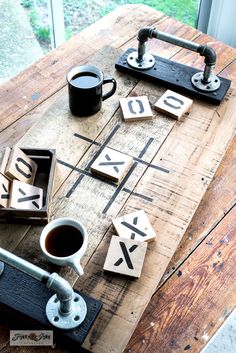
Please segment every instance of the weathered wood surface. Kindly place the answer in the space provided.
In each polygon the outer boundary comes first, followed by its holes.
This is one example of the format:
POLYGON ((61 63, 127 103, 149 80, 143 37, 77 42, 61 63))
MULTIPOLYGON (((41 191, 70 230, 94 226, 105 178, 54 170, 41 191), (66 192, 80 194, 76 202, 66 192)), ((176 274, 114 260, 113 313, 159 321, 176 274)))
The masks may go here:
MULTIPOLYGON (((158 27, 161 30, 192 40, 199 36, 199 32, 179 22, 169 18, 143 5, 126 5, 119 8, 113 13, 107 15, 104 19, 93 24, 90 30, 86 29, 60 47, 52 53, 39 61, 45 61, 43 65, 49 69, 47 76, 47 80, 39 80, 35 73, 39 70, 37 63, 16 77, 19 85, 14 91, 10 91, 11 81, 8 82, 0 87, 0 99, 3 115, 0 114, 1 123, 0 130, 5 127, 4 134, 0 134, 0 146, 15 145, 25 133, 54 103, 60 95, 60 89, 66 85, 65 78, 66 74, 71 67, 88 61, 102 46, 101 42, 103 39, 103 45, 111 45, 112 47, 119 48, 124 51, 130 47, 137 47, 137 37, 138 29, 146 25, 158 27), (82 56, 81 62, 77 60, 83 54, 79 52, 80 46, 83 42, 87 43, 90 50, 89 56, 82 56), (25 99, 32 96, 39 99, 29 99, 28 104, 25 104, 25 99), (59 65, 56 70, 51 68, 52 63, 59 65), (22 100, 22 90, 18 87, 24 87, 24 95, 22 100), (34 85, 29 85, 28 81, 32 80, 32 76, 34 85), (126 16, 128 12, 130 20, 127 23, 126 16), (114 28, 107 37, 108 29, 114 28), (141 11, 146 17, 145 19, 140 16, 141 11), (40 96, 34 96, 35 92, 40 92, 40 96), (70 53, 70 55, 65 55, 65 51, 70 53), (15 109, 15 102, 17 102, 17 109, 15 109), (5 118, 9 120, 4 124, 5 118), (73 50, 73 58, 70 57, 73 50), (11 113, 4 111, 9 109, 11 113), (126 34, 122 33, 125 28, 126 34), (4 107, 7 101, 7 108, 4 107), (93 46, 93 50, 91 52, 91 46, 93 46), (10 101, 13 100, 14 104, 10 101)), ((170 57, 180 50, 180 48, 158 40, 148 42, 148 49, 155 52, 161 50, 163 57, 170 57)))
POLYGON ((151 26, 164 16, 163 14, 153 10, 147 6, 142 5, 138 6, 129 5, 120 8, 114 13, 107 15, 105 20, 101 19, 59 47, 56 52, 53 51, 30 67, 8 82, 0 87, 0 111, 1 131, 29 112, 36 106, 52 95, 66 85, 66 74, 72 66, 83 64, 87 62, 94 53, 105 45, 111 45, 117 49, 133 37, 136 37, 138 30, 142 27, 147 25, 151 26))
MULTIPOLYGON (((116 72, 103 58, 104 49, 112 61, 119 52, 111 48, 102 49, 94 58, 94 52, 102 46, 102 35, 100 41, 90 43, 95 47, 91 52, 89 60, 100 65, 108 73, 115 75, 119 88, 115 96, 104 102, 103 109, 97 116, 89 118, 86 122, 72 118, 68 112, 66 88, 62 88, 64 84, 57 75, 54 97, 47 100, 20 119, 22 112, 21 108, 11 115, 14 123, 0 135, 0 141, 16 143, 17 135, 11 139, 11 132, 16 131, 22 120, 22 136, 35 120, 39 121, 19 143, 20 146, 31 147, 57 147, 59 163, 51 216, 56 217, 64 215, 77 217, 85 223, 91 238, 90 247, 83 261, 86 266, 85 276, 76 282, 76 288, 101 299, 104 304, 104 309, 86 341, 85 347, 95 352, 122 352, 140 317, 163 274, 216 170, 233 135, 235 124, 234 112, 235 100, 235 93, 232 89, 223 104, 218 108, 195 100, 192 112, 178 123, 159 114, 157 118, 140 126, 136 123, 128 126, 122 122, 120 110, 118 110, 118 98, 122 96, 147 94, 152 103, 164 92, 163 88, 144 83, 116 72), (121 214, 140 208, 145 209, 158 234, 158 238, 155 244, 150 244, 142 276, 138 281, 120 278, 102 273, 102 269, 107 249, 113 230, 110 226, 112 218, 120 212, 121 214), (114 185, 105 183, 89 175, 89 163, 104 142, 111 147, 136 157, 133 171, 121 190, 117 190, 114 185), (48 129, 53 132, 49 140, 47 133, 48 129), (109 205, 108 200, 113 195, 113 203, 109 205), (85 141, 79 135, 85 136, 89 140, 85 141)), ((38 239, 41 227, 2 226, 0 244, 35 263, 52 270, 42 257, 39 250, 38 239)), ((162 29, 189 39, 201 38, 198 32, 149 9, 153 13, 149 18, 155 26, 162 29)), ((127 34, 121 24, 122 18, 119 17, 120 34, 111 34, 112 42, 103 42, 124 51, 127 47, 137 46, 135 16, 132 24, 125 21, 127 27, 133 28, 127 40, 127 34), (124 37, 122 42, 120 35, 124 37)), ((155 40, 148 44, 153 52, 163 50, 165 57, 174 57, 181 54, 181 49, 155 40)), ((222 70, 236 58, 235 51, 228 51, 228 60, 221 64, 218 60, 218 71, 222 70)), ((72 270, 62 269, 61 273, 73 283, 77 278, 72 270)), ((8 336, 4 327, 0 331, 4 338, 0 341, 1 347, 7 349, 8 336)), ((116 15, 112 14, 108 20, 110 28, 117 25, 116 15)), ((137 20, 146 25, 147 18, 139 16, 137 20)), ((120 10, 115 14, 120 14, 124 10, 120 10)), ((52 74, 47 84, 52 81, 52 74)), ((30 109, 38 105, 34 103, 30 109)), ((101 27, 106 26, 100 22, 101 27)))
POLYGON ((125 353, 135 352, 144 353, 156 352, 158 346, 158 352, 166 353, 187 351, 196 353, 200 352, 203 347, 215 332, 229 315, 236 305, 236 274, 235 270, 236 262, 236 206, 224 217, 222 222, 215 228, 194 252, 194 259, 191 255, 172 277, 171 281, 167 281, 164 286, 160 288, 149 304, 137 329, 134 333, 131 340, 128 345, 125 353))
MULTIPOLYGON (((181 352, 186 347, 190 348, 187 342, 193 340, 192 331, 196 322, 189 323, 190 329, 186 335, 184 331, 179 333, 177 339, 179 343, 179 348, 175 344, 171 346, 166 338, 162 340, 156 340, 155 334, 150 333, 154 325, 150 315, 153 308, 159 310, 164 305, 168 306, 168 302, 174 302, 179 283, 175 276, 180 276, 187 266, 185 259, 191 259, 193 267, 196 267, 195 260, 195 251, 200 243, 201 249, 205 249, 205 245, 209 246, 213 246, 212 241, 214 234, 214 228, 223 221, 225 216, 233 209, 235 213, 236 191, 236 183, 235 179, 236 169, 236 135, 230 145, 213 180, 207 190, 186 232, 166 271, 150 304, 144 313, 124 353, 137 352, 155 352, 157 344, 161 352, 181 352), (168 286, 172 286, 172 298, 162 296, 168 286), (146 327, 150 335, 145 334, 146 327), (161 305, 160 298, 162 299, 161 305)), ((205 291, 203 297, 206 303, 208 299, 214 309, 213 314, 209 316, 209 312, 206 312, 207 307, 204 308, 202 313, 199 317, 199 326, 201 330, 205 326, 210 328, 206 336, 203 335, 203 340, 196 337, 190 351, 201 352, 202 348, 222 324, 227 317, 236 305, 236 299, 234 294, 232 294, 235 290, 235 282, 229 278, 227 284, 228 291, 225 293, 225 286, 222 286, 222 277, 217 280, 217 295, 212 296, 210 291, 205 291), (214 324, 213 328, 211 325, 212 321, 214 324), (222 303, 225 304, 222 310, 222 303)), ((232 79, 232 87, 235 87, 236 83, 235 75, 236 69, 235 60, 221 72, 222 76, 232 79)), ((175 320, 164 323, 164 334, 168 332, 170 339, 175 335, 175 320)), ((232 258, 227 262, 225 262, 225 269, 233 269, 232 258)), ((232 247, 235 247, 235 236, 232 241, 232 247)), ((197 306, 195 315, 199 315, 199 309, 197 306)), ((198 289, 200 293, 203 289, 199 286, 198 289)))

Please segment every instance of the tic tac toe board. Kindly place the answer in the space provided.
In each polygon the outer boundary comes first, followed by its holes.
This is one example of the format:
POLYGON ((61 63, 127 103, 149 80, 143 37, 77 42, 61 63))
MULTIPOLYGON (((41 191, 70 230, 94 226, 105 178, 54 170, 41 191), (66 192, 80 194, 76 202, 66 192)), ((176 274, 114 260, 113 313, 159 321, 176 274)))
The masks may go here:
MULTIPOLYGON (((73 217, 78 219, 86 226, 89 236, 89 246, 83 261, 85 268, 85 275, 78 280, 75 274, 68 269, 68 278, 75 281, 75 288, 102 301, 103 308, 83 346, 93 352, 122 352, 126 345, 142 313, 151 297, 195 212, 223 156, 227 146, 232 137, 236 122, 234 111, 236 101, 233 91, 229 92, 225 101, 217 107, 195 100, 189 114, 183 116, 179 122, 153 109, 154 118, 149 121, 127 123, 123 121, 117 97, 138 96, 148 95, 151 105, 166 91, 162 87, 141 81, 117 72, 111 64, 120 55, 120 51, 107 47, 97 53, 91 63, 100 65, 105 73, 116 78, 118 86, 117 93, 103 104, 102 110, 95 115, 85 119, 71 116, 68 110, 67 89, 62 89, 58 94, 56 100, 39 121, 19 142, 17 146, 56 148, 57 158, 57 168, 52 205, 52 217, 73 217), (149 242, 141 276, 137 279, 102 271, 111 237, 115 232, 112 226, 112 219, 137 210, 145 211, 156 233, 156 241, 149 242), (133 157, 133 162, 119 183, 107 180, 91 173, 90 167, 106 146, 133 157)), ((30 259, 39 251, 37 231, 33 226, 27 233, 18 248, 19 253, 30 259)), ((21 236, 22 229, 15 231, 14 237, 21 236)), ((67 277, 67 271, 63 273, 67 277)))

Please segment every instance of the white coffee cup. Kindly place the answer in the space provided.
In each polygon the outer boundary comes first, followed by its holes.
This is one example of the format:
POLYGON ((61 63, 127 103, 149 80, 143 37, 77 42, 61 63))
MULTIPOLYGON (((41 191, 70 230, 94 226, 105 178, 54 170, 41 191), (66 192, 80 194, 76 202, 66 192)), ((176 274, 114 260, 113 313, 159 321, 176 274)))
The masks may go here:
POLYGON ((81 277, 84 272, 82 267, 80 263, 81 258, 84 254, 87 248, 88 242, 88 237, 86 229, 80 222, 74 219, 70 218, 59 218, 52 221, 45 226, 41 234, 40 239, 40 246, 42 251, 45 256, 51 263, 62 266, 67 265, 71 266, 81 277))

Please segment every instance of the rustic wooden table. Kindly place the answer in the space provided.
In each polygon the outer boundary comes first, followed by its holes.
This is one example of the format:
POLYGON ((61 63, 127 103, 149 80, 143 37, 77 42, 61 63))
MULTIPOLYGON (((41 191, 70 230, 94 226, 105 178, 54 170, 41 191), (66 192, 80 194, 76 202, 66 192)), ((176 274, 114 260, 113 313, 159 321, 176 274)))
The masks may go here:
MULTIPOLYGON (((236 123, 235 114, 236 50, 200 32, 143 5, 125 5, 86 29, 13 79, 0 87, 0 147, 8 146, 56 148, 58 161, 51 212, 51 218, 68 216, 80 219, 87 227, 90 237, 89 249, 83 259, 85 275, 78 279, 74 271, 68 268, 58 269, 76 288, 102 301, 103 308, 82 347, 95 353, 124 352, 199 352, 236 306, 236 254, 235 161, 236 157, 234 132, 236 123), (153 121, 124 124, 119 107, 119 98, 131 95, 147 95, 152 104, 163 94, 165 88, 138 80, 133 77, 116 72, 114 64, 119 55, 129 47, 137 47, 137 31, 144 26, 151 26, 197 43, 208 44, 214 48, 217 54, 216 73, 233 81, 230 90, 220 106, 215 106, 195 100, 191 112, 178 122, 156 112, 153 121), (124 214, 138 209, 144 209, 157 233, 157 240, 149 244, 142 275, 138 280, 132 280, 103 272, 103 264, 113 230, 111 220, 119 214, 124 214), (117 79, 118 85, 117 93, 104 103, 101 111, 94 116, 84 119, 74 118, 69 112, 65 77, 70 68, 87 62, 93 63, 117 79), (107 145, 134 157, 134 163, 128 176, 117 187, 90 176, 91 160, 101 147, 107 145)), ((0 246, 50 271, 50 266, 40 253, 38 238, 43 227, 9 224, 0 226, 0 246)), ((151 40, 148 45, 150 52, 203 70, 203 59, 197 54, 157 40, 151 40)), ((9 347, 9 331, 11 327, 7 316, 0 314, 0 352, 40 352, 40 347, 9 347)), ((57 344, 55 352, 70 352, 70 346, 66 349, 57 344)), ((44 347, 41 352, 48 352, 52 349, 44 347)))

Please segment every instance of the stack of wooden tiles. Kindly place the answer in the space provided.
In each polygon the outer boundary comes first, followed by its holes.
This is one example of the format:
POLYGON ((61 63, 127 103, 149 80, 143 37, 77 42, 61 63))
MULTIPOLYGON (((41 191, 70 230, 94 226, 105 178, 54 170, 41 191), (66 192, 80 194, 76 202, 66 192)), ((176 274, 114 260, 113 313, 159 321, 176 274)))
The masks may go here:
POLYGON ((139 210, 113 220, 113 225, 118 236, 112 236, 106 259, 104 265, 104 270, 138 278, 141 274, 142 269, 146 253, 148 242, 155 240, 156 234, 146 214, 143 210, 139 210))
POLYGON ((6 147, 2 157, 0 168, 0 207, 31 210, 37 210, 42 208, 43 200, 43 190, 33 185, 37 169, 37 164, 20 149, 17 147, 12 148, 6 147))

